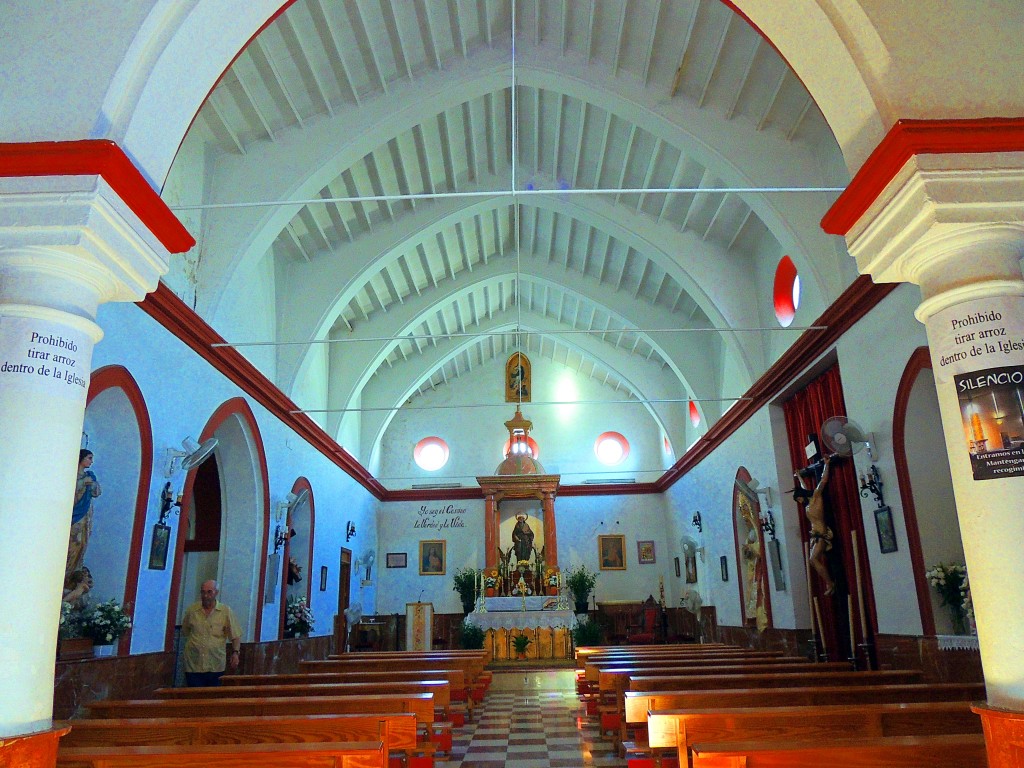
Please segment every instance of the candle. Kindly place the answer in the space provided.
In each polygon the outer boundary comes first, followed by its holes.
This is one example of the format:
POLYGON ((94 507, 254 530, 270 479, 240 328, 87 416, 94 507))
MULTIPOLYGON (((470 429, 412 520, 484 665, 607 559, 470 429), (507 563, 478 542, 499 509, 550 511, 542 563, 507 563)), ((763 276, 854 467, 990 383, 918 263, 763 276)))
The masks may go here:
POLYGON ((827 659, 828 653, 827 644, 823 629, 823 625, 821 619, 819 607, 818 598, 814 597, 813 599, 814 613, 819 629, 819 636, 821 640, 823 654, 827 659))
POLYGON ((856 653, 855 630, 854 619, 853 598, 852 594, 848 594, 848 617, 850 644, 850 649, 851 657, 856 661, 856 653))
POLYGON ((974 441, 979 442, 985 439, 985 436, 982 427, 980 417, 978 413, 973 413, 971 417, 971 423, 974 441))

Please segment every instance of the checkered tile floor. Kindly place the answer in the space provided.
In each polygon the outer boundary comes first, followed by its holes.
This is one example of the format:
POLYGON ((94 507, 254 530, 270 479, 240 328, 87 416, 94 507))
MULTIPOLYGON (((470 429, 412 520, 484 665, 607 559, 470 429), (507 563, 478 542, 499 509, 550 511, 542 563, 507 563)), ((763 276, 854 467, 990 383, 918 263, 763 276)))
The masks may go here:
POLYGON ((612 742, 600 738, 596 721, 588 721, 574 690, 575 676, 573 670, 496 673, 484 703, 477 708, 472 722, 454 730, 453 754, 449 760, 438 763, 439 768, 578 768, 585 766, 617 768, 625 765, 625 761, 617 758, 612 742))

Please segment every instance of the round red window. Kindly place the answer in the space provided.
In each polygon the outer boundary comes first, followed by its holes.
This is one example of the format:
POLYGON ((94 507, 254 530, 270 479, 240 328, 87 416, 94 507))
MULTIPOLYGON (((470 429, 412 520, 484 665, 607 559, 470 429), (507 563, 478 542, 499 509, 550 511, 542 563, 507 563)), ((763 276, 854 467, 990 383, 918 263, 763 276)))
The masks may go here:
POLYGON ((774 308, 777 319, 781 326, 786 327, 792 324, 800 299, 800 279, 796 267, 789 255, 782 257, 777 267, 774 281, 773 298, 774 308))
POLYGON ((446 443, 440 437, 432 436, 419 440, 414 449, 414 460, 419 467, 426 471, 435 471, 441 468, 447 463, 449 456, 449 449, 446 443))
POLYGON ((619 464, 627 458, 630 449, 628 441, 622 434, 610 431, 601 434, 595 442, 594 451, 599 461, 608 466, 613 466, 619 464))

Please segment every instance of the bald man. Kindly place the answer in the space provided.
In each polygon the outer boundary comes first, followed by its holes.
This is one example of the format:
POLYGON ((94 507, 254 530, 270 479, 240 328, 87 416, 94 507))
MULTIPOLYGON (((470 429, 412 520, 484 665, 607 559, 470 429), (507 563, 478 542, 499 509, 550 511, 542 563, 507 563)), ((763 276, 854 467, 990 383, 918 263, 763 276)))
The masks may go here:
POLYGON ((235 672, 239 665, 240 641, 241 629, 231 608, 217 600, 219 589, 216 581, 210 580, 202 584, 200 590, 200 600, 189 606, 183 617, 181 629, 185 642, 183 655, 186 682, 189 687, 211 687, 220 685, 220 679, 228 666, 235 672), (225 647, 229 641, 233 647, 229 658, 225 647))

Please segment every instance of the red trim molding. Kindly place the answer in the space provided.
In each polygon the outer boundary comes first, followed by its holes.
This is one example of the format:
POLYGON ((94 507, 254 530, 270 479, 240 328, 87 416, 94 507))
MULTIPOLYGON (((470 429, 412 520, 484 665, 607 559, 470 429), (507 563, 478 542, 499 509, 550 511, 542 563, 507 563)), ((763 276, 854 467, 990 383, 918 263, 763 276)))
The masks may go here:
MULTIPOLYGON (((92 374, 87 398, 87 406, 103 391, 114 388, 122 390, 131 405, 138 426, 140 439, 140 464, 123 600, 124 609, 129 617, 134 617, 141 563, 141 557, 148 506, 147 495, 151 484, 153 464, 153 442, 151 422, 142 392, 137 383, 126 368, 118 365, 112 365, 99 368, 92 374)), ((129 655, 132 632, 131 629, 120 638, 118 645, 118 655, 129 655)))
POLYGON ((971 154, 1024 151, 1024 118, 989 118, 954 120, 900 120, 894 125, 865 162, 848 186, 821 220, 821 225, 826 233, 845 236, 912 156, 923 154, 971 154))
POLYGON ((893 444, 894 460, 905 523, 921 619, 923 635, 930 636, 936 633, 929 587, 917 519, 912 486, 906 454, 906 415, 912 389, 921 371, 933 368, 928 347, 922 346, 915 350, 904 369, 896 395, 893 419, 893 444))
POLYGON ((85 175, 100 175, 170 253, 184 253, 195 245, 194 239, 120 147, 112 141, 101 139, 78 141, 18 143, 0 144, 0 177, 72 176, 85 175))
MULTIPOLYGON (((223 402, 211 416, 199 437, 199 443, 215 436, 217 429, 232 415, 238 416, 245 424, 250 433, 257 460, 259 476, 262 483, 263 528, 257 555, 259 559, 259 581, 256 585, 257 599, 254 620, 254 642, 261 642, 262 615, 264 608, 264 598, 270 518, 270 499, 268 467, 263 441, 254 415, 247 401, 240 396, 223 402)), ((180 510, 178 529, 176 536, 174 564, 167 613, 165 635, 165 651, 172 652, 175 621, 181 585, 185 537, 182 523, 187 518, 196 472, 190 471, 186 476, 182 491, 183 503, 180 510)))
POLYGON ((898 284, 874 284, 868 276, 861 275, 844 292, 812 325, 827 327, 823 330, 806 332, 754 383, 741 400, 712 425, 706 434, 667 472, 654 484, 658 491, 665 491, 716 449, 741 426, 793 381, 800 373, 829 349, 835 342, 896 288, 898 284))
POLYGON ((297 412, 299 407, 235 348, 211 346, 226 341, 161 282, 156 290, 138 304, 142 309, 282 422, 352 477, 378 499, 383 499, 387 491, 378 481, 306 414, 297 412))

